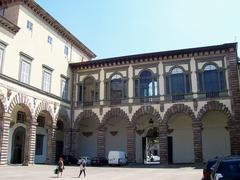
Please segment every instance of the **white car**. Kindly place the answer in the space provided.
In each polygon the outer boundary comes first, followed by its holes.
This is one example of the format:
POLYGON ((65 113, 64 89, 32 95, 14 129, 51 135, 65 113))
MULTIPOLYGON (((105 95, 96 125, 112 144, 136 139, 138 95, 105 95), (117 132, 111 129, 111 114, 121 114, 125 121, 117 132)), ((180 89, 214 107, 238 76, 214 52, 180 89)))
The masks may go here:
POLYGON ((91 158, 86 156, 82 156, 84 157, 80 157, 78 160, 78 164, 80 164, 80 162, 83 158, 85 160, 86 164, 87 165, 91 165, 91 158))

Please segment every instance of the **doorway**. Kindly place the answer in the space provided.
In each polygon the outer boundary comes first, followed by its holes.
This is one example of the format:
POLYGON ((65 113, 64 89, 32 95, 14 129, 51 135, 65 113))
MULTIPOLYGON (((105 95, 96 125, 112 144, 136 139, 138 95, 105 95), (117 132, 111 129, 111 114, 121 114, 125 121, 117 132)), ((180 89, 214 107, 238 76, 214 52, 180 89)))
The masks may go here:
POLYGON ((170 136, 168 136, 168 163, 172 164, 173 162, 173 138, 170 136))
POLYGON ((159 131, 157 127, 153 127, 155 128, 150 128, 147 133, 146 135, 147 136, 142 138, 142 148, 143 148, 142 152, 143 156, 143 160, 144 164, 159 164, 160 162, 160 150, 159 135, 159 131))
POLYGON ((17 127, 19 128, 16 128, 13 134, 12 152, 12 156, 11 161, 12 164, 22 164, 24 160, 25 141, 25 136, 26 132, 25 128, 21 127, 17 127))
POLYGON ((56 141, 56 157, 55 161, 58 162, 59 157, 63 156, 63 152, 64 142, 62 141, 56 141))

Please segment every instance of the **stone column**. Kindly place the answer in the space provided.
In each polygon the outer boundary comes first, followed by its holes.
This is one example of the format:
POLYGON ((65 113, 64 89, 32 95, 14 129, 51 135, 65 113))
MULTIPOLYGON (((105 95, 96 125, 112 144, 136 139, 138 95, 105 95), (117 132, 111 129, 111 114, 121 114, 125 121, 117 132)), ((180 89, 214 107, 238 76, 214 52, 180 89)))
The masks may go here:
POLYGON ((0 165, 4 165, 7 164, 7 160, 9 155, 8 153, 9 137, 9 131, 11 119, 11 117, 9 113, 5 113, 3 117, 3 126, 2 133, 0 141, 1 141, 0 154, 0 165))
POLYGON ((100 93, 99 91, 100 95, 100 105, 103 105, 104 104, 104 100, 105 86, 104 81, 105 83, 104 78, 105 80, 105 76, 103 68, 102 68, 100 72, 100 93))
POLYGON ((48 134, 47 147, 46 162, 47 164, 51 164, 55 162, 56 150, 55 151, 56 145, 56 127, 55 125, 53 126, 51 128, 51 125, 48 129, 48 133, 47 131, 48 134))
POLYGON ((97 155, 100 157, 105 157, 105 136, 106 128, 105 128, 101 126, 98 127, 97 138, 97 155))
POLYGON ((201 122, 193 122, 192 126, 193 130, 193 139, 194 151, 195 163, 199 163, 203 162, 203 158, 202 145, 202 126, 201 122))
POLYGON ((30 137, 29 144, 30 142, 29 147, 29 164, 34 164, 35 158, 36 138, 36 132, 37 124, 38 123, 34 122, 31 124, 30 131, 30 137))
POLYGON ((64 154, 68 155, 69 153, 70 155, 70 141, 71 143, 70 138, 71 138, 70 135, 71 137, 71 132, 70 128, 66 129, 64 131, 64 151, 63 149, 64 154))
POLYGON ((136 137, 135 130, 133 126, 128 126, 127 129, 127 149, 128 161, 131 163, 135 163, 136 161, 136 154, 135 156, 136 151, 136 147, 135 143, 136 141, 136 137))
POLYGON ((34 160, 35 151, 33 154, 33 155, 31 154, 32 146, 34 150, 35 150, 35 146, 34 148, 33 145, 35 145, 36 132, 36 126, 35 124, 35 129, 34 131, 34 125, 32 118, 33 117, 27 116, 26 123, 26 133, 25 138, 24 155, 24 159, 22 165, 24 166, 28 166, 29 164, 33 164, 34 160), (30 163, 30 160, 32 157, 33 161, 33 162, 30 163), (35 133, 34 135, 33 133, 35 130, 35 133))
POLYGON ((191 84, 193 96, 193 98, 197 98, 197 94, 198 90, 197 88, 198 86, 197 82, 198 82, 197 80, 196 67, 195 59, 192 57, 190 63, 192 73, 191 74, 191 84))
POLYGON ((72 146, 71 155, 78 156, 78 154, 76 153, 78 150, 78 141, 77 143, 78 138, 79 130, 75 129, 72 129, 72 146))
POLYGON ((228 128, 230 135, 231 150, 231 154, 234 155, 240 155, 240 121, 231 121, 229 122, 228 123, 228 128))
POLYGON ((54 164, 55 164, 56 156, 56 132, 57 126, 55 125, 53 126, 52 135, 52 151, 51 162, 49 163, 54 164))
POLYGON ((168 129, 167 124, 160 124, 159 131, 159 135, 160 151, 160 162, 163 163, 168 163, 168 129))
POLYGON ((133 78, 133 68, 131 64, 128 69, 128 76, 129 80, 128 85, 129 83, 128 89, 129 99, 129 103, 133 103, 134 88, 134 87, 133 83, 134 85, 133 78))
POLYGON ((166 93, 164 93, 165 89, 164 91, 165 88, 164 83, 164 75, 163 77, 164 73, 163 64, 161 61, 158 66, 159 70, 159 76, 160 74, 159 79, 159 95, 161 96, 160 99, 160 100, 164 100, 165 99, 163 95, 166 93))

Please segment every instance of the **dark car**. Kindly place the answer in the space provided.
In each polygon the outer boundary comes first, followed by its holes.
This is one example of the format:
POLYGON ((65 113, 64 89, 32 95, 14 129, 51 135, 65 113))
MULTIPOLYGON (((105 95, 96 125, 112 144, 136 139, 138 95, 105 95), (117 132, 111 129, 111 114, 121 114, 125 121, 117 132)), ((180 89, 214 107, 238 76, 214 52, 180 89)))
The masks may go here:
POLYGON ((62 155, 64 156, 60 156, 64 159, 64 164, 67 165, 77 165, 78 159, 71 155, 62 155))
POLYGON ((229 157, 227 157, 219 159, 212 167, 211 170, 212 171, 211 176, 211 180, 240 180, 240 156, 235 156, 237 157, 231 156, 229 157))
POLYGON ((93 166, 100 166, 107 165, 108 164, 108 160, 104 157, 94 157, 93 159, 92 157, 91 164, 93 166))
POLYGON ((217 158, 213 159, 212 159, 207 162, 203 170, 203 175, 202 180, 211 180, 210 173, 211 175, 211 167, 217 162, 217 158))

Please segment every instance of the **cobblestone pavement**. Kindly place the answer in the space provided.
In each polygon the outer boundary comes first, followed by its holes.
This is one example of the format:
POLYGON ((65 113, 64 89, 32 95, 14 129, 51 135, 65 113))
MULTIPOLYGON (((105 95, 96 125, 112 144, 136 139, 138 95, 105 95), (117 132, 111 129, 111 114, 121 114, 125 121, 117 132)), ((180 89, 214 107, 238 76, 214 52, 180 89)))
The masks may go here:
MULTIPOLYGON (((152 166, 130 166, 126 167, 87 167, 86 171, 87 173, 86 180, 152 180, 156 179, 161 180, 175 180, 173 179, 182 180, 200 180, 202 175, 202 169, 191 166, 170 166, 166 167, 152 166)), ((31 166, 0 166, 0 180, 36 180, 55 179, 56 175, 53 173, 56 166, 44 165, 33 165, 31 166)), ((62 179, 67 179, 65 180, 74 179, 78 179, 79 167, 77 166, 65 166, 65 168, 62 179)), ((84 179, 82 176, 80 179, 84 179)))

